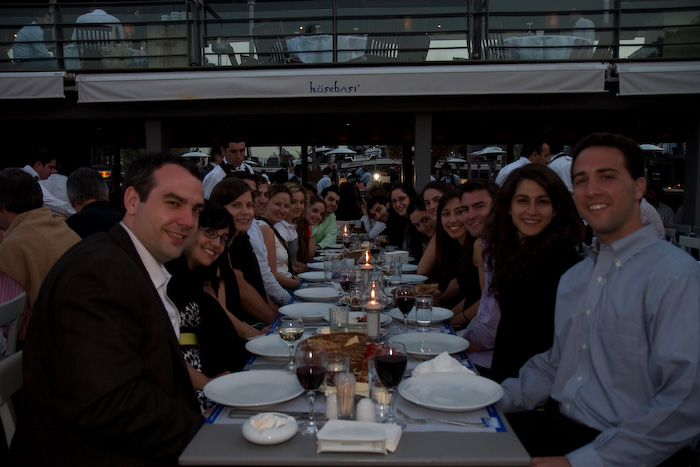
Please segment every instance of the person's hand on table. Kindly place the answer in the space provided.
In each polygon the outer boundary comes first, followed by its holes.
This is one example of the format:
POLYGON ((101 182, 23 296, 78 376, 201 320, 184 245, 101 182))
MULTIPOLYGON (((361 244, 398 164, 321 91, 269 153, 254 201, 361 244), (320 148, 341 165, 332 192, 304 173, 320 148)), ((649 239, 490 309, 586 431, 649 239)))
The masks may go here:
POLYGON ((531 460, 531 467, 571 467, 571 465, 566 457, 562 456, 558 457, 533 457, 531 460))

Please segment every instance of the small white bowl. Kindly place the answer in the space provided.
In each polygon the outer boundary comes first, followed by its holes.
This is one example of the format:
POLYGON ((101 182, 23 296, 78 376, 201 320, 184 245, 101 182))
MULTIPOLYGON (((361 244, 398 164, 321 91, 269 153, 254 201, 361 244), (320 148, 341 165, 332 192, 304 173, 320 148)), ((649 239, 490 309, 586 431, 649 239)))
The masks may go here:
POLYGON ((266 412, 257 414, 245 421, 242 427, 242 433, 245 439, 255 444, 264 445, 270 445, 282 443, 292 438, 298 432, 298 424, 295 418, 282 413, 272 412, 266 412), (268 414, 275 415, 279 417, 287 418, 287 422, 283 425, 278 427, 264 430, 259 430, 255 428, 252 422, 263 416, 268 414))

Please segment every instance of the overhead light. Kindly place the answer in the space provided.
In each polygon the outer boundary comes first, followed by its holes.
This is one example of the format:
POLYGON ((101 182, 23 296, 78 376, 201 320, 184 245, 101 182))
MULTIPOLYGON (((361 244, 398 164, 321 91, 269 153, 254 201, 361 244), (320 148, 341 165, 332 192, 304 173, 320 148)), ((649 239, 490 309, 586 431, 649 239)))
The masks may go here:
POLYGON ((380 179, 380 175, 377 173, 375 173, 374 176, 373 175, 375 181, 379 181, 380 179))

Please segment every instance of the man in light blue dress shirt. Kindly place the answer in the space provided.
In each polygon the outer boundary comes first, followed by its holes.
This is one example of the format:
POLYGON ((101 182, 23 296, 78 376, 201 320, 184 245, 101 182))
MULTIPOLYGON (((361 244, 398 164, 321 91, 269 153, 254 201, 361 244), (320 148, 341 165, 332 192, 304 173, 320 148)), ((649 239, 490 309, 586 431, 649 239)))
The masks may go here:
POLYGON ((533 458, 533 465, 592 466, 688 465, 690 452, 700 439, 700 267, 693 257, 658 237, 653 226, 643 226, 638 208, 646 187, 642 153, 637 143, 621 135, 595 134, 583 139, 573 151, 572 175, 574 198, 579 213, 593 229, 597 239, 588 258, 574 266, 562 276, 557 294, 554 343, 551 349, 530 359, 522 368, 518 377, 504 381, 502 407, 517 434, 533 458))

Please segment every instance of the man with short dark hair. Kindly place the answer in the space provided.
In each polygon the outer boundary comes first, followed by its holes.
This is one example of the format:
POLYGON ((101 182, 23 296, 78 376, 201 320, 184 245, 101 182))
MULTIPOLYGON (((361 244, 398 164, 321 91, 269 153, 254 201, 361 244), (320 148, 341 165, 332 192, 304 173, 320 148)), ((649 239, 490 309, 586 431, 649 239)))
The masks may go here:
POLYGON ((332 185, 331 175, 333 170, 329 167, 323 168, 321 179, 317 182, 316 187, 317 195, 322 196, 323 191, 328 187, 332 185))
MULTIPOLYGON (((39 181, 47 179, 56 172, 57 163, 56 158, 47 148, 41 147, 31 149, 28 159, 28 164, 24 166, 23 170, 31 175, 35 180, 39 181)), ((40 183, 43 196, 43 205, 49 208, 54 212, 60 215, 65 216, 74 214, 75 210, 70 204, 63 201, 54 196, 45 186, 40 183)))
POLYGON ((338 204, 340 200, 340 191, 338 186, 334 185, 329 185, 322 191, 320 195, 326 205, 326 212, 323 221, 317 225, 312 227, 313 243, 320 249, 325 249, 328 245, 336 243, 336 218, 335 213, 338 208, 338 204))
POLYGON ((700 442, 700 339, 700 268, 694 258, 658 237, 652 225, 643 226, 639 211, 646 184, 644 176, 644 157, 638 144, 625 136, 602 133, 587 136, 573 149, 572 176, 575 203, 580 215, 591 227, 597 239, 586 259, 572 267, 561 277, 556 298, 554 343, 550 350, 533 357, 520 369, 519 377, 503 381, 504 397, 501 403, 511 425, 537 465, 585 466, 618 465, 689 465, 687 450, 700 442))
POLYGON ((520 158, 504 167, 499 171, 495 181, 499 186, 503 185, 506 179, 512 171, 527 164, 531 163, 543 165, 548 165, 550 158, 550 148, 548 143, 541 137, 539 138, 533 138, 527 141, 522 147, 520 158))
POLYGON ((94 233, 102 231, 106 232, 121 220, 121 214, 110 206, 108 201, 109 195, 108 185, 100 173, 93 169, 86 167, 77 169, 69 175, 66 184, 68 197, 71 204, 76 210, 75 214, 66 219, 66 224, 83 238, 94 233))
POLYGON ((167 154, 140 157, 129 168, 125 178, 123 221, 108 232, 91 235, 61 258, 44 281, 28 331, 24 352, 24 409, 11 449, 14 465, 118 466, 176 464, 179 455, 202 424, 203 420, 179 345, 179 312, 166 293, 169 277, 162 263, 179 257, 188 241, 196 234, 199 213, 204 204, 201 182, 196 168, 181 158, 167 154))
POLYGON ((208 199, 214 186, 231 172, 244 171, 254 174, 252 167, 244 162, 246 151, 246 144, 244 139, 237 135, 228 135, 222 139, 220 151, 223 157, 222 162, 216 167, 207 173, 202 182, 204 191, 205 198, 208 199))

